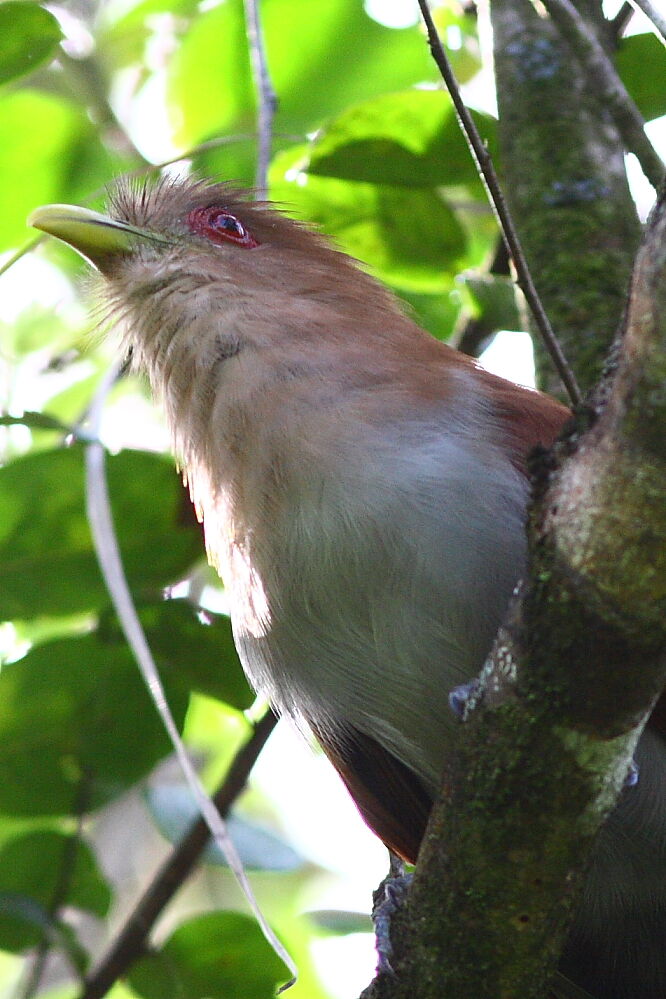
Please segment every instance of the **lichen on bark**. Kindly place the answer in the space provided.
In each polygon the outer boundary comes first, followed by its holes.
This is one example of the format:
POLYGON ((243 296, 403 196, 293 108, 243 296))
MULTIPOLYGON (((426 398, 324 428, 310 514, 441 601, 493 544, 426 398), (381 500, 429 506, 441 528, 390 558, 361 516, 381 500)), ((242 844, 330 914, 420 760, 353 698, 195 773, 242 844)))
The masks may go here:
MULTIPOLYGON (((640 226, 627 183, 622 143, 606 108, 598 99, 569 46, 548 18, 540 16, 527 0, 492 0, 490 8, 494 40, 494 59, 498 93, 499 123, 505 190, 537 288, 554 329, 584 392, 596 383, 601 373, 604 359, 622 317, 633 260, 640 237, 640 226)), ((539 383, 543 389, 562 396, 559 380, 541 343, 535 343, 539 383)), ((601 25, 599 6, 591 0, 582 5, 593 23, 601 25)))

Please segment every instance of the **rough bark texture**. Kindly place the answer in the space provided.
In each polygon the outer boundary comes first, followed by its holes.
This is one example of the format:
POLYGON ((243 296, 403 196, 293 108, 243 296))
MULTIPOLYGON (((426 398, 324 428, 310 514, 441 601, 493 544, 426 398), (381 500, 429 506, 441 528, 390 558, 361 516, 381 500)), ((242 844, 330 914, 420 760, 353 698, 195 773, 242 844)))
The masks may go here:
MULTIPOLYGON (((364 994, 367 999, 539 999, 547 995, 596 833, 616 801, 643 724, 666 679, 666 328, 666 244, 666 207, 662 201, 636 262, 624 339, 589 409, 581 413, 555 451, 536 460, 537 493, 530 520, 531 572, 515 601, 482 676, 482 694, 461 731, 459 751, 445 773, 441 800, 435 807, 407 905, 393 921, 394 976, 380 975, 364 994)), ((491 0, 506 192, 543 302, 584 390, 596 385, 623 315, 640 230, 628 189, 619 134, 589 85, 570 46, 528 0, 491 0)), ((579 0, 578 9, 597 30, 603 31, 598 0, 579 0)), ((559 387, 552 368, 539 351, 542 385, 556 394, 559 387)))
POLYGON ((461 733, 460 751, 445 775, 442 796, 434 811, 407 906, 397 918, 393 933, 397 976, 381 976, 366 995, 386 999, 535 999, 546 995, 594 836, 615 802, 647 713, 666 682, 666 286, 666 196, 657 210, 637 261, 621 355, 603 410, 586 431, 579 426, 537 470, 540 488, 530 527, 532 563, 530 579, 517 597, 483 674, 483 694, 461 733))
MULTIPOLYGON (((494 38, 494 55, 500 117, 499 124, 506 193, 543 304, 584 392, 598 380, 605 355, 620 322, 640 230, 626 180, 622 145, 615 126, 585 76, 574 52, 549 19, 538 15, 529 0, 491 0, 490 9, 494 38)), ((536 344, 540 386, 561 397, 560 383, 540 343, 536 344)), ((601 32, 598 3, 588 0, 578 7, 601 32)))

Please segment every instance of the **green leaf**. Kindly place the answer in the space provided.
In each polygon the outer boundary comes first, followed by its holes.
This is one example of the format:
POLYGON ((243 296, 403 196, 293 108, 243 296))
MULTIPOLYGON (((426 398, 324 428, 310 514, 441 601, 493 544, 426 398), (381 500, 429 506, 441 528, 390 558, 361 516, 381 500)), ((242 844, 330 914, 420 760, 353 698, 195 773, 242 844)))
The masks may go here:
MULTIPOLYGON (((173 671, 174 678, 188 691, 194 690, 222 701, 238 710, 246 710, 254 702, 254 695, 246 679, 234 644, 230 620, 227 616, 197 610, 188 600, 162 600, 138 605, 139 617, 149 644, 158 664, 173 671)), ((125 641, 114 616, 112 621, 102 629, 106 640, 125 641)))
POLYGON ((53 430, 65 434, 73 432, 72 429, 55 418, 43 413, 35 411, 25 411, 20 417, 6 416, 0 416, 0 425, 7 426, 23 425, 32 429, 53 430))
MULTIPOLYGON (((108 364, 102 359, 93 358, 89 353, 78 354, 75 344, 72 359, 66 358, 64 362, 68 376, 66 387, 49 398, 45 403, 45 408, 51 417, 66 424, 77 425, 82 412, 85 412, 95 391, 99 388, 101 378, 108 364)), ((112 406, 126 388, 128 379, 124 379, 114 387, 112 406)), ((80 426, 77 431, 78 436, 83 436, 80 426)), ((70 328, 69 335, 71 342, 72 332, 70 328)), ((56 368, 59 360, 56 355, 56 368)))
POLYGON ((22 950, 26 947, 45 941, 50 949, 58 949, 67 955, 68 961, 79 973, 82 978, 88 966, 88 955, 80 944, 72 927, 50 913, 45 907, 22 895, 0 890, 0 930, 6 943, 8 952, 22 950))
POLYGON ((287 979, 284 966, 270 948, 254 920, 238 913, 224 912, 198 916, 181 925, 157 953, 137 962, 130 970, 128 976, 132 988, 146 999, 261 999, 274 999, 277 985, 287 979))
POLYGON ((418 25, 403 29, 393 29, 380 25, 366 14, 362 4, 341 0, 309 0, 307 17, 303 17, 302 8, 290 0, 269 0, 264 12, 267 46, 276 91, 280 96, 276 127, 295 132, 308 130, 349 105, 385 92, 399 90, 418 82, 439 80, 438 72, 430 56, 425 38, 418 25))
POLYGON ((461 309, 460 296, 453 287, 448 292, 439 294, 419 294, 399 289, 399 296, 407 303, 409 312, 420 326, 430 332, 436 339, 447 340, 451 337, 461 309))
POLYGON ((478 37, 476 9, 456 3, 443 3, 433 7, 432 16, 439 35, 447 51, 447 55, 459 84, 468 82, 479 70, 482 64, 478 37))
POLYGON ((193 169, 202 176, 222 178, 241 188, 250 188, 254 185, 257 143, 255 134, 249 132, 247 136, 238 136, 236 141, 220 143, 212 139, 210 145, 202 144, 203 148, 192 157, 193 169))
POLYGON ((481 322, 488 335, 500 330, 516 330, 521 328, 521 319, 516 300, 516 288, 510 278, 470 271, 460 275, 459 280, 467 292, 475 318, 481 322))
POLYGON ((648 121, 666 114, 666 49, 653 33, 644 33, 630 36, 622 40, 615 58, 618 71, 624 83, 644 118, 648 121))
MULTIPOLYGON (((26 217, 36 206, 49 202, 74 202, 111 175, 113 168, 84 109, 59 98, 36 91, 20 90, 0 97, 0 147, 3 151, 0 161, 0 189, 6 192, 0 217, 0 250, 16 245, 35 234, 26 227, 26 217)), ((6 5, 0 3, 0 12, 6 5)))
POLYGON ((454 276, 464 258, 467 242, 466 234, 453 211, 435 190, 423 188, 404 188, 311 176, 292 167, 294 150, 273 161, 271 195, 289 206, 297 216, 316 225, 350 254, 366 263, 379 278, 399 288, 430 293, 451 290, 454 276))
MULTIPOLYGON (((276 131, 301 134, 318 126, 328 115, 339 112, 350 103, 420 82, 438 78, 421 32, 417 27, 397 30, 381 26, 365 14, 362 5, 344 0, 309 0, 306 17, 301 6, 289 0, 268 0, 262 7, 262 19, 273 84, 279 97, 276 131)), ((250 71, 242 0, 229 0, 198 16, 169 65, 168 98, 174 113, 176 141, 186 148, 212 135, 254 132, 255 95, 250 71)))
POLYGON ((174 123, 174 141, 185 149, 214 135, 241 133, 254 134, 255 124, 253 119, 254 99, 242 0, 228 0, 196 18, 170 61, 167 96, 174 123))
MULTIPOLYGON (((312 145, 307 169, 308 173, 345 179, 412 187, 430 187, 442 185, 469 185, 478 201, 485 198, 477 170, 455 116, 450 98, 441 91, 411 90, 407 92, 381 96, 345 111, 324 129, 312 145)), ((496 121, 489 116, 474 112, 473 116, 492 155, 496 156, 496 121)))
MULTIPOLYGON (((228 830, 245 868, 266 871, 294 871, 303 866, 304 860, 294 849, 274 834, 236 815, 231 815, 227 821, 228 830)), ((149 787, 145 793, 146 802, 159 830, 168 841, 175 844, 181 840, 199 816, 199 809, 188 786, 169 783, 149 787)), ((215 842, 211 842, 207 847, 204 856, 207 863, 228 867, 226 858, 215 842)))
POLYGON ((187 26, 193 17, 197 17, 200 0, 133 0, 132 4, 100 4, 95 17, 100 21, 97 36, 97 51, 100 61, 109 74, 133 63, 133 72, 137 71, 137 65, 145 64, 152 39, 163 36, 165 18, 170 27, 181 33, 181 25, 187 26))
POLYGON ((29 212, 39 204, 57 200, 62 159, 68 155, 80 126, 79 115, 73 106, 60 99, 43 94, 25 90, 1 96, 0 101, 0 148, 4 149, 0 163, 0 187, 12 195, 5 200, 0 218, 0 250, 15 245, 34 233, 27 229, 25 220, 29 212))
MULTIPOLYGON (((89 809, 97 808, 127 790, 170 751, 171 745, 128 648, 103 642, 95 633, 81 637, 63 639, 35 647, 21 660, 3 665, 0 675, 0 772, 5 776, 0 785, 0 811, 20 815, 76 814, 77 804, 83 797, 89 809)), ((188 697, 168 671, 162 677, 177 724, 182 725, 188 697)))
MULTIPOLYGON (((85 842, 55 831, 29 832, 6 842, 0 850, 0 883, 3 892, 22 900, 30 912, 42 910, 46 913, 51 907, 61 884, 65 885, 65 893, 60 899, 60 906, 74 907, 101 917, 106 914, 111 900, 110 890, 99 870, 94 856, 85 842)), ((43 936, 44 926, 32 919, 13 919, 0 908, 0 949, 19 951, 37 944, 43 936)))
MULTIPOLYGON (((55 314, 53 307, 42 307, 31 303, 21 310, 14 321, 0 324, 0 340, 12 354, 17 369, 20 365, 22 360, 35 351, 46 346, 56 355, 59 344, 69 346, 72 340, 73 331, 63 315, 55 314)), ((6 280, 11 281, 15 277, 18 284, 23 281, 17 269, 6 280)), ((34 364, 34 357, 29 360, 27 367, 34 364)))
POLYGON ((58 22, 50 12, 34 2, 13 2, 0 3, 0 84, 30 72, 53 57, 62 35, 58 22))
MULTIPOLYGON (((0 469, 0 620, 55 614, 69 614, 106 606, 109 600, 95 556, 85 510, 83 448, 76 446, 24 456, 0 469)), ((158 592, 184 574, 203 549, 200 532, 192 517, 184 523, 185 494, 170 460, 148 452, 126 451, 107 459, 108 479, 116 531, 129 583, 134 591, 158 592)))
POLYGON ((345 935, 353 933, 372 933, 372 922, 369 914, 355 911, 337 910, 313 910, 307 913, 308 919, 318 927, 336 935, 345 935))
POLYGON ((45 907, 22 895, 0 889, 0 937, 3 949, 10 952, 20 951, 36 944, 43 939, 53 939, 57 936, 58 928, 56 920, 52 918, 45 907))

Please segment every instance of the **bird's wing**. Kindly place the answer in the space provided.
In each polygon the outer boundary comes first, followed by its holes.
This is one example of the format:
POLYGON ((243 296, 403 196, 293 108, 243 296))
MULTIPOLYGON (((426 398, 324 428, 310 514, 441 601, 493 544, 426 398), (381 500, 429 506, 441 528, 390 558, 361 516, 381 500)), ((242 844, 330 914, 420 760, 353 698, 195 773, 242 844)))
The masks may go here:
POLYGON ((371 737, 359 730, 349 729, 333 743, 326 733, 311 725, 313 733, 344 782, 365 821, 389 849, 411 864, 415 863, 432 805, 431 797, 424 789, 418 777, 407 767, 371 737))

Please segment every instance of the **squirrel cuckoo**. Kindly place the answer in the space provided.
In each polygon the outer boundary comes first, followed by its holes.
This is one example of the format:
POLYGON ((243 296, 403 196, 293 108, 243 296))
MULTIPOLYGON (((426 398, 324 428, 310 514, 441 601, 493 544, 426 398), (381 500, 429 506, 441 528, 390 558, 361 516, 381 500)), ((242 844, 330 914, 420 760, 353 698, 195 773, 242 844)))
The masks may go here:
MULTIPOLYGON (((569 412, 549 398, 494 376, 416 326, 388 291, 322 237, 226 185, 183 179, 117 188, 106 215, 67 206, 48 206, 33 213, 31 224, 68 242, 100 269, 108 308, 120 321, 124 345, 164 405, 174 444, 205 525, 208 552, 230 592, 235 640, 249 679, 276 707, 312 730, 344 780, 369 826, 399 855, 414 862, 456 722, 447 694, 479 672, 526 560, 525 512, 529 489, 525 455, 537 444, 551 444, 569 412)), ((598 999, 666 999, 666 747, 659 731, 647 729, 638 749, 639 781, 625 796, 603 829, 561 970, 598 999)))

